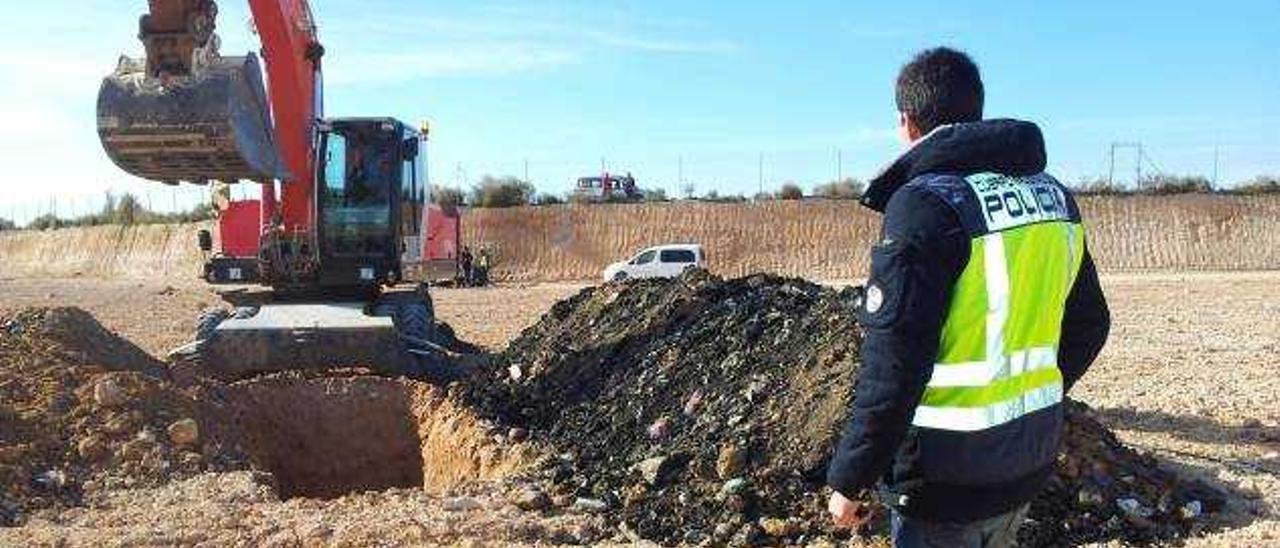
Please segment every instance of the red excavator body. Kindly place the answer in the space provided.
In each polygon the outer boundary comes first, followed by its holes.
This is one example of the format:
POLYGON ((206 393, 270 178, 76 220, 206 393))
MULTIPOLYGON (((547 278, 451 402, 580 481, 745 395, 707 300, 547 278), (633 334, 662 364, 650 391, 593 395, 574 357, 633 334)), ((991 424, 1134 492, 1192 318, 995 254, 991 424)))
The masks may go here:
POLYGON ((389 117, 324 118, 321 100, 323 54, 313 13, 305 0, 249 0, 264 63, 253 52, 241 57, 222 57, 215 29, 217 6, 212 0, 149 0, 149 12, 140 19, 139 36, 146 50, 146 59, 122 58, 114 72, 103 80, 98 99, 98 135, 109 157, 126 172, 163 183, 256 183, 262 188, 259 201, 220 203, 217 249, 210 234, 201 234, 200 244, 209 255, 203 276, 212 283, 260 283, 273 290, 231 310, 202 315, 197 341, 183 351, 207 357, 209 370, 227 378, 289 368, 368 365, 391 371, 423 373, 424 357, 435 351, 433 311, 423 283, 405 288, 405 282, 419 281, 429 255, 429 201, 425 159, 426 132, 389 117))

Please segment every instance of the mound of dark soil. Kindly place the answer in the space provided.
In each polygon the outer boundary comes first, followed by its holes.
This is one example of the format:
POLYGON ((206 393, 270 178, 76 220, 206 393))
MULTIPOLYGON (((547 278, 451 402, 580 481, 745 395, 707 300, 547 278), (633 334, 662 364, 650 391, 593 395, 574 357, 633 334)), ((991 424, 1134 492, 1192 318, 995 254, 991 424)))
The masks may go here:
MULTIPOLYGON (((510 344, 483 381, 463 389, 474 405, 552 445, 558 457, 546 459, 539 478, 558 505, 611 514, 636 535, 666 543, 800 543, 841 534, 831 529, 825 510, 823 472, 852 400, 861 336, 853 316, 854 295, 799 280, 760 275, 728 281, 694 271, 674 281, 649 280, 590 288, 559 304, 510 344)), ((1029 546, 1046 546, 1087 539, 1164 539, 1187 534, 1202 515, 1222 505, 1214 493, 1194 487, 1123 446, 1079 406, 1072 405, 1062 471, 1034 507, 1022 535, 1029 546)))

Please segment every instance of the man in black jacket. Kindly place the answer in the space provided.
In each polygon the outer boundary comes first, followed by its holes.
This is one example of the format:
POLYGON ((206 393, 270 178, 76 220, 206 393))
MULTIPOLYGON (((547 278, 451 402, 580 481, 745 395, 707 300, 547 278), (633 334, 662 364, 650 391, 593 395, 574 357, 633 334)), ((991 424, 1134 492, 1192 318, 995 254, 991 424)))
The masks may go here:
POLYGON ((896 96, 902 134, 912 147, 872 181, 861 203, 884 214, 881 240, 872 250, 872 270, 858 314, 866 333, 851 419, 829 465, 830 511, 838 526, 859 527, 870 513, 857 501, 859 493, 877 486, 881 501, 890 508, 894 546, 1007 546, 1013 543, 1030 501, 1048 481, 1059 448, 1063 419, 1062 398, 1100 352, 1109 330, 1109 314, 1085 240, 1079 210, 1070 192, 1044 171, 1046 162, 1042 136, 1036 124, 1013 120, 982 120, 984 90, 977 67, 965 54, 944 47, 920 52, 898 75, 896 96))

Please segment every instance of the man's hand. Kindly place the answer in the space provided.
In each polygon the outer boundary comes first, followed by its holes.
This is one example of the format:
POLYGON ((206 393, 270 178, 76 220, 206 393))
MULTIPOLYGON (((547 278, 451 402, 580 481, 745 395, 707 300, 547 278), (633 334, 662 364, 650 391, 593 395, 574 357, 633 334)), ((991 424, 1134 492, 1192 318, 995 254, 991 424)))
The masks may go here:
POLYGON ((846 528, 856 531, 862 528, 872 517, 872 511, 866 504, 849 499, 837 491, 833 491, 828 504, 828 509, 837 528, 846 528))

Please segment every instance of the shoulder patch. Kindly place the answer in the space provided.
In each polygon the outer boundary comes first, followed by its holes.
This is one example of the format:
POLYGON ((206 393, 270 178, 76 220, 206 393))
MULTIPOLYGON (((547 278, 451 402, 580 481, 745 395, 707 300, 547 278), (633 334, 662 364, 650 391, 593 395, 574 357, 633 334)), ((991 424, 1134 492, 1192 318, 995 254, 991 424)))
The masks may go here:
POLYGON ((884 302, 884 294, 878 285, 872 283, 866 286, 864 298, 863 302, 865 311, 869 314, 874 314, 880 310, 884 302))
POLYGON ((898 240, 888 245, 878 245, 873 247, 871 253, 872 273, 863 290, 861 301, 856 310, 859 321, 867 327, 878 328, 888 327, 898 321, 904 300, 905 282, 907 266, 905 256, 908 252, 902 242, 898 240))

